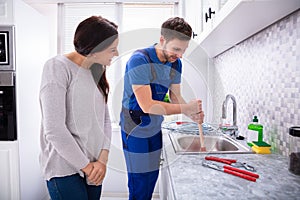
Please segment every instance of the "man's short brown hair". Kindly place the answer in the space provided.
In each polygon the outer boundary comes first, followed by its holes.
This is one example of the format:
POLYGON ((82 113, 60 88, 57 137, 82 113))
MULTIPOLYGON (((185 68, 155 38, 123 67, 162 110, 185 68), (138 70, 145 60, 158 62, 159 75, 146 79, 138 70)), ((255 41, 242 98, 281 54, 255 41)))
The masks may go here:
POLYGON ((168 41, 169 41, 176 38, 176 39, 183 40, 190 40, 192 35, 192 29, 190 25, 182 18, 178 17, 172 17, 174 18, 170 18, 162 24, 161 29, 161 35, 168 41))

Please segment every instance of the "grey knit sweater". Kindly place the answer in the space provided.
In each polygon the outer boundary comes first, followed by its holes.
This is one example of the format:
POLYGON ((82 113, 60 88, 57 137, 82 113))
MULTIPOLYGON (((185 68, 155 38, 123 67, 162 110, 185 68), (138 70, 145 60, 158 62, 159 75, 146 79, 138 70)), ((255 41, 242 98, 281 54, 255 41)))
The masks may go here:
POLYGON ((60 177, 79 173, 82 177, 83 175, 80 169, 84 168, 89 162, 98 159, 101 149, 109 149, 111 137, 111 124, 108 109, 103 96, 96 85, 90 70, 80 67, 61 54, 47 61, 44 67, 41 84, 40 93, 40 103, 42 115, 40 138, 41 151, 40 156, 40 165, 45 179, 48 180, 54 177, 60 177))

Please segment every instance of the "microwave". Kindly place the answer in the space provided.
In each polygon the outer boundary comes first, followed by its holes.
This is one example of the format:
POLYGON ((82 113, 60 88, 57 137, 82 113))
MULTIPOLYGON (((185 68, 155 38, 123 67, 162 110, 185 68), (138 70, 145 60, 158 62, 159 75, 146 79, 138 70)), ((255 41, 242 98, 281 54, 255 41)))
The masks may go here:
POLYGON ((12 25, 0 25, 0 71, 15 71, 15 53, 14 34, 14 26, 12 25))

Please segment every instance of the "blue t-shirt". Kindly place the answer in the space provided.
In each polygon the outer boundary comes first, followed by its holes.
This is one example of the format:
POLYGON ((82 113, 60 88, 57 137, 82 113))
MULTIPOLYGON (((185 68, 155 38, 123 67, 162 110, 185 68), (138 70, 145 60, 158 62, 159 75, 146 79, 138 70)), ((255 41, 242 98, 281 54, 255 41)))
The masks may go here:
POLYGON ((151 85, 152 99, 161 101, 163 100, 171 84, 178 84, 181 82, 182 64, 180 60, 181 59, 177 59, 176 70, 172 69, 172 65, 170 62, 162 63, 158 58, 155 50, 154 45, 142 50, 148 52, 149 58, 141 52, 137 51, 131 56, 126 65, 125 75, 124 80, 124 88, 122 104, 123 107, 132 110, 142 110, 138 104, 135 96, 132 89, 132 85, 151 85), (170 78, 170 73, 171 69, 173 71, 174 75, 170 78), (149 64, 149 59, 150 58, 152 64, 149 64), (151 70, 151 65, 152 65, 154 70, 151 70))

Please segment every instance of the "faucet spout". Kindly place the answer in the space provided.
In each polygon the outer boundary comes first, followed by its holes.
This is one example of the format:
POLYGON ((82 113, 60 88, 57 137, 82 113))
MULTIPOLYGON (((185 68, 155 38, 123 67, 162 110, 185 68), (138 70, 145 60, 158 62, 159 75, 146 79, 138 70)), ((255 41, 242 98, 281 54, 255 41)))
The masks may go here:
POLYGON ((236 100, 234 96, 230 94, 229 94, 225 97, 227 98, 223 101, 222 110, 222 118, 225 119, 226 119, 227 115, 227 106, 230 99, 232 100, 233 104, 233 127, 237 127, 237 107, 236 100))

